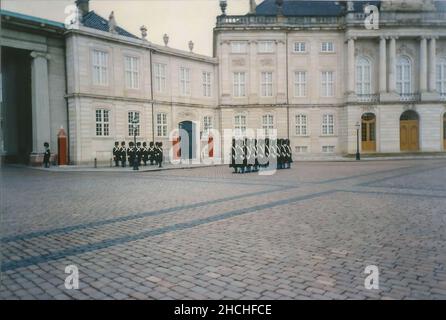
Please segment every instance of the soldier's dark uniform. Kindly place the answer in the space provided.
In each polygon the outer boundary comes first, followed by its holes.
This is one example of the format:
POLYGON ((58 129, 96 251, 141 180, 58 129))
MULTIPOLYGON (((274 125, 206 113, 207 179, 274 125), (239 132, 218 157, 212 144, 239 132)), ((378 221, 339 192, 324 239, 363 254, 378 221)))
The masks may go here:
POLYGON ((44 145, 45 150, 43 159, 43 163, 45 168, 49 168, 49 166, 51 154, 48 142, 45 142, 44 145))
POLYGON ((119 165, 119 161, 121 156, 120 153, 120 149, 119 142, 115 142, 115 144, 113 148, 112 155, 113 153, 113 159, 115 163, 115 166, 118 167, 119 165))
POLYGON ((269 166, 270 156, 270 139, 268 138, 266 138, 264 142, 264 148, 265 162, 263 166, 265 168, 269 166))
POLYGON ((277 139, 277 146, 276 150, 277 156, 277 169, 282 169, 283 167, 284 161, 283 144, 283 139, 277 139))
POLYGON ((143 142, 142 153, 142 160, 144 164, 144 166, 146 166, 148 161, 149 156, 149 152, 147 147, 147 143, 145 142, 143 142))
POLYGON ((253 168, 256 173, 259 169, 258 152, 258 143, 257 139, 254 139, 252 148, 254 157, 254 168, 253 168))
POLYGON ((239 173, 243 173, 244 171, 245 155, 244 140, 242 139, 237 139, 235 142, 235 171, 239 173))
POLYGON ((148 152, 149 162, 150 160, 150 165, 153 165, 155 161, 155 147, 154 142, 150 142, 149 145, 148 152))
POLYGON ((136 156, 134 143, 133 142, 129 142, 129 146, 127 150, 127 154, 129 165, 130 166, 134 165, 135 157, 136 156))
POLYGON ((249 172, 253 171, 253 167, 255 166, 255 160, 256 162, 255 155, 255 144, 254 139, 252 139, 248 138, 250 139, 245 139, 246 147, 246 168, 247 172, 249 172))
POLYGON ((268 157, 269 161, 268 166, 274 166, 274 168, 277 168, 278 162, 278 149, 277 140, 275 139, 269 139, 268 144, 268 157))
POLYGON ((234 137, 232 140, 231 153, 231 160, 229 166, 229 167, 234 169, 234 173, 237 173, 236 156, 236 145, 234 137))
POLYGON ((141 142, 137 142, 137 144, 135 150, 135 154, 138 165, 141 165, 142 157, 142 153, 141 142))
POLYGON ((258 139, 260 140, 256 140, 256 160, 257 166, 261 168, 266 166, 267 160, 266 156, 265 155, 265 140, 263 139, 258 139))
POLYGON ((126 156, 127 158, 125 142, 123 141, 121 142, 120 151, 120 156, 121 166, 124 167, 126 166, 126 156))
POLYGON ((162 142, 158 142, 157 145, 157 149, 156 151, 157 155, 156 159, 157 157, 157 162, 160 168, 162 167, 163 155, 163 153, 162 142))
POLYGON ((293 162, 292 157, 292 150, 290 145, 290 141, 289 139, 285 139, 285 143, 286 161, 286 166, 287 168, 291 168, 291 163, 293 162))

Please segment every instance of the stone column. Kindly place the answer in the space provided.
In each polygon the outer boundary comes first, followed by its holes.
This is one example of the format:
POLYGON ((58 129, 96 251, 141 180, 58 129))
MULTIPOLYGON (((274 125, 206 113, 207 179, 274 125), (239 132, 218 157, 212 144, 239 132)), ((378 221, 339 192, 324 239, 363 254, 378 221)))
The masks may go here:
POLYGON ((389 51, 389 79, 388 88, 390 93, 396 93, 396 41, 397 37, 393 36, 390 38, 389 51))
POLYGON ((419 75, 420 83, 420 92, 423 93, 427 91, 427 38, 423 36, 420 40, 420 77, 419 75))
POLYGON ((432 92, 436 92, 436 38, 432 37, 429 42, 429 91, 432 92))
POLYGON ((380 37, 379 54, 379 91, 381 94, 387 92, 387 64, 386 43, 386 38, 383 36, 380 37))
POLYGON ((351 95, 355 93, 355 42, 354 44, 355 38, 352 37, 348 39, 347 46, 348 55, 347 60, 348 58, 347 65, 348 78, 347 93, 349 95, 351 95))
MULTIPOLYGON (((35 163, 41 161, 38 155, 44 152, 44 142, 51 143, 50 128, 50 118, 49 95, 48 59, 51 57, 46 53, 34 51, 31 54, 32 59, 31 72, 32 98, 32 127, 33 149, 31 157, 31 163, 35 163)), ((57 146, 50 146, 53 153, 57 150, 57 146)))
POLYGON ((249 83, 249 87, 245 85, 245 89, 248 97, 249 97, 249 103, 253 104, 258 103, 258 97, 260 96, 258 78, 258 73, 261 71, 257 67, 257 41, 253 40, 249 42, 249 48, 248 69, 249 71, 247 75, 249 78, 245 79, 245 83, 249 83))

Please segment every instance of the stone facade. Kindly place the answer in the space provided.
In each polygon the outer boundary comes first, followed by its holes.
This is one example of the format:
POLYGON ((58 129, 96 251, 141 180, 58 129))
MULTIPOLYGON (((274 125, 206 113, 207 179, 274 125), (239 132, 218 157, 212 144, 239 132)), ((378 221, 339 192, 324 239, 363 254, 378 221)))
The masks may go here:
MULTIPOLYGON (((206 129, 213 128, 223 134, 224 129, 277 131, 277 137, 289 138, 296 158, 310 156, 352 154, 356 152, 358 135, 360 152, 391 153, 405 151, 442 152, 446 146, 445 112, 446 82, 446 8, 433 1, 424 1, 423 9, 396 1, 383 5, 378 1, 370 2, 380 8, 378 29, 365 28, 364 2, 331 1, 326 8, 315 4, 312 13, 296 8, 304 2, 285 1, 283 6, 272 0, 265 0, 255 8, 252 0, 249 14, 240 16, 219 15, 214 30, 214 58, 193 53, 193 43, 189 52, 169 48, 167 38, 165 47, 146 41, 146 29, 142 28, 141 39, 116 26, 113 15, 107 20, 88 10, 88 1, 78 1, 80 14, 69 27, 57 26, 60 35, 52 37, 10 30, 2 34, 2 46, 28 46, 33 43, 32 53, 33 153, 39 153, 43 141, 50 140, 55 147, 58 128, 68 127, 70 162, 74 164, 90 164, 96 159, 101 162, 109 162, 114 141, 134 141, 130 120, 137 114, 139 121, 138 141, 162 141, 167 151, 175 138, 171 132, 185 122, 193 123, 194 135, 203 145, 207 145, 206 129)), ((224 148, 213 157, 227 156, 228 150, 224 148)), ((197 149, 192 158, 199 159, 203 156, 197 149)))

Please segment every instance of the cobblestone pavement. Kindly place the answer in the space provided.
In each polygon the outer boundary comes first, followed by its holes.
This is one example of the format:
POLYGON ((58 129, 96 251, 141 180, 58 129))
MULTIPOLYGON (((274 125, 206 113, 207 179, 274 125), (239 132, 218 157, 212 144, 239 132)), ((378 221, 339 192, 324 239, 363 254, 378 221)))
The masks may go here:
POLYGON ((154 172, 129 173, 123 172, 51 172, 21 168, 7 167, 2 169, 1 272, 0 299, 320 299, 446 299, 446 160, 409 160, 403 161, 333 162, 295 163, 292 169, 278 171, 275 175, 233 174, 226 166, 154 172), (367 290, 364 286, 366 265, 378 265, 380 273, 379 290, 367 290), (65 267, 73 264, 79 268, 80 290, 65 289, 65 267))

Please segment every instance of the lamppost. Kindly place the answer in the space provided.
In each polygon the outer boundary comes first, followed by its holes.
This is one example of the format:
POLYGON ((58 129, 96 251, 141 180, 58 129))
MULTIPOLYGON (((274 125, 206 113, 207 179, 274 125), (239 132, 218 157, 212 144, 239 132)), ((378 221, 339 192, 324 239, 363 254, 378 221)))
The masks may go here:
POLYGON ((360 160, 359 142, 359 133, 361 126, 361 125, 358 121, 355 126, 356 128, 357 141, 356 152, 356 160, 360 160))
POLYGON ((137 130, 137 127, 138 121, 136 118, 136 116, 134 116, 132 121, 132 125, 134 137, 134 155, 133 170, 139 170, 138 165, 138 160, 136 150, 137 141, 136 143, 137 130))

